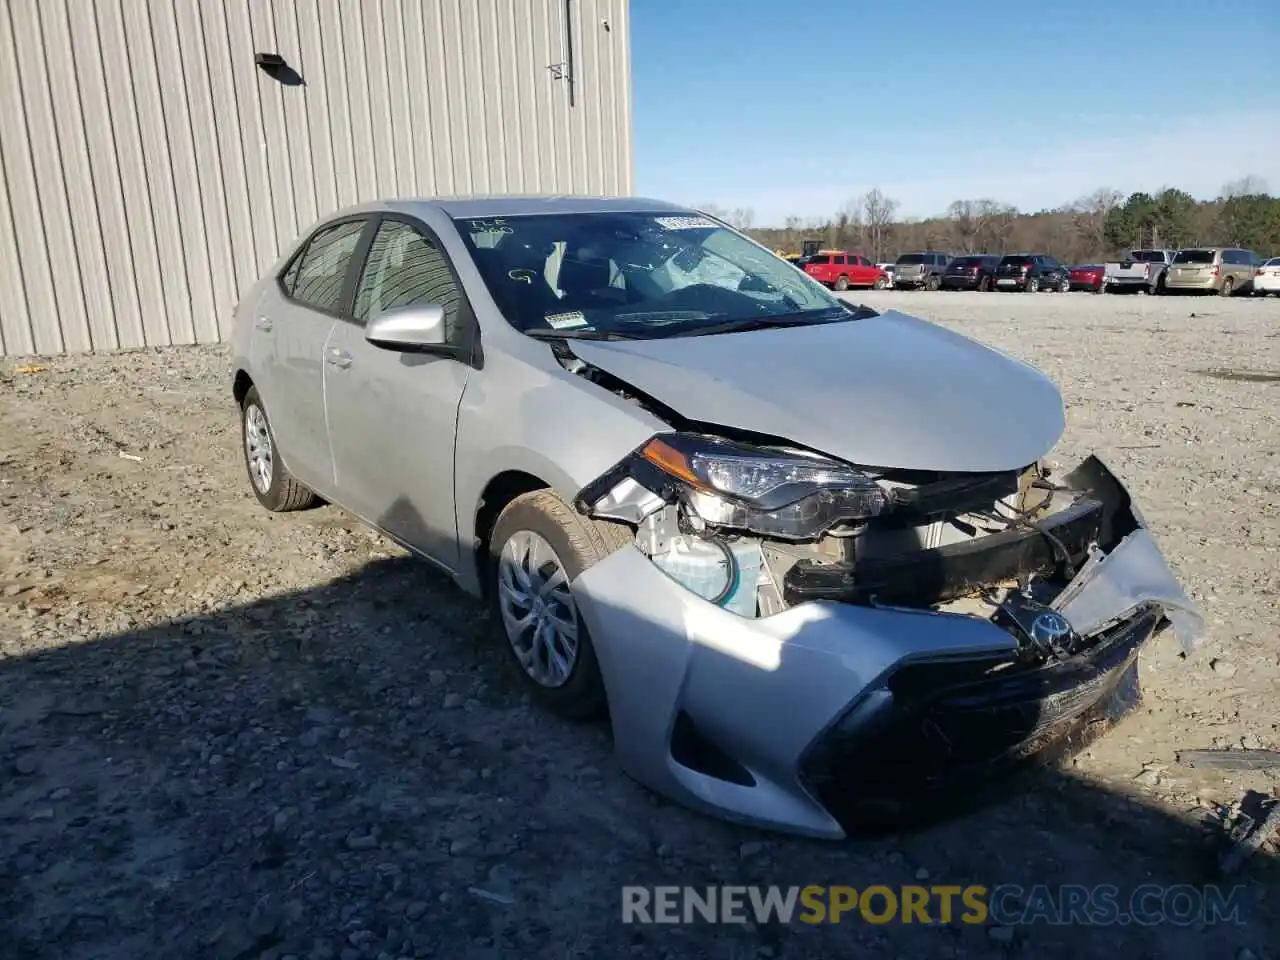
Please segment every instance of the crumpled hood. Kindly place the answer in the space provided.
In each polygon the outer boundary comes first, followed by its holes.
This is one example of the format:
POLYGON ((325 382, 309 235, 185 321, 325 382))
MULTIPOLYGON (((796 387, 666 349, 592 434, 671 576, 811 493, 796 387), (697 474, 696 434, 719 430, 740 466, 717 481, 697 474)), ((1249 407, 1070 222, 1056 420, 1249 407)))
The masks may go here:
POLYGON ((1031 366, 937 325, 892 310, 881 315, 855 321, 697 337, 629 341, 571 342, 575 354, 692 420, 775 436, 858 465, 916 470, 976 472, 1018 469, 1040 459, 1055 445, 1066 425, 1061 395, 1054 383, 1031 366))

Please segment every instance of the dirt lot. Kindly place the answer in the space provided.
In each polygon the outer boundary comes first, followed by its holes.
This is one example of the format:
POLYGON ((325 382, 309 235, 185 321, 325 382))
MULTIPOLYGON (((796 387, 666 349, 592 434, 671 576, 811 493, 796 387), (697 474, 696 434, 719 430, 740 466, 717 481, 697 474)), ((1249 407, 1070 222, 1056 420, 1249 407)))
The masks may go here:
POLYGON ((617 771, 605 729, 555 722, 529 707, 510 684, 479 609, 445 581, 331 507, 283 518, 262 512, 247 490, 223 351, 197 348, 36 361, 46 369, 22 373, 20 360, 0 363, 0 954, 18 958, 184 958, 607 957, 1088 956, 1111 950, 1129 957, 1280 956, 1274 858, 1256 858, 1227 880, 1214 873, 1224 806, 1277 785, 1263 773, 1202 773, 1175 762, 1182 747, 1280 747, 1280 301, 1066 295, 876 293, 853 298, 934 318, 1037 364, 1064 386, 1069 432, 1055 457, 1065 465, 1094 449, 1129 483, 1178 572, 1211 619, 1210 645, 1184 660, 1168 633, 1144 657, 1145 706, 1068 768, 1044 773, 1001 804, 925 830, 873 842, 826 844, 765 835, 711 821, 656 799, 617 771), (621 884, 914 884, 1115 884, 1123 895, 1140 883, 1244 885, 1243 925, 1002 927, 952 925, 622 926, 621 884))

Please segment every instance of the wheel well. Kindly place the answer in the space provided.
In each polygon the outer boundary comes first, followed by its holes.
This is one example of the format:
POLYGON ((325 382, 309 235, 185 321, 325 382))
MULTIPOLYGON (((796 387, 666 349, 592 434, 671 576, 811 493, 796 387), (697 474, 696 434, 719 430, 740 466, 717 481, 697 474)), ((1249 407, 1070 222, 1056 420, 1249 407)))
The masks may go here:
POLYGON ((521 471, 504 471, 491 479, 483 491, 477 511, 474 532, 475 556, 476 566, 482 590, 486 588, 485 566, 490 537, 500 513, 515 498, 526 493, 548 488, 550 484, 531 474, 521 471))
POLYGON ((238 370, 235 375, 233 386, 233 396, 237 406, 242 406, 244 399, 248 392, 253 386, 253 382, 247 373, 242 370, 238 370))

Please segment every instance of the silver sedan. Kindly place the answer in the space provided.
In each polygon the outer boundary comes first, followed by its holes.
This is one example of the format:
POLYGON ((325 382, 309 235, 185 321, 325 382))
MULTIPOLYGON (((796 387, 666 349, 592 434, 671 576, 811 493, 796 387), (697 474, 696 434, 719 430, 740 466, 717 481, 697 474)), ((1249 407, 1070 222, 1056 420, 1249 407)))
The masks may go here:
POLYGON ((1030 366, 917 317, 865 308, 837 297, 726 223, 685 208, 644 199, 481 198, 375 203, 344 211, 315 226, 242 299, 235 321, 233 391, 242 419, 245 463, 254 496, 273 512, 335 503, 441 569, 491 607, 496 637, 538 701, 565 717, 608 716, 622 768, 654 789, 693 807, 760 826, 833 839, 896 817, 937 796, 1132 708, 1138 648, 1167 627, 1190 649, 1204 628, 1122 483, 1095 457, 1060 477, 1041 466, 1065 426, 1057 387, 1030 366))

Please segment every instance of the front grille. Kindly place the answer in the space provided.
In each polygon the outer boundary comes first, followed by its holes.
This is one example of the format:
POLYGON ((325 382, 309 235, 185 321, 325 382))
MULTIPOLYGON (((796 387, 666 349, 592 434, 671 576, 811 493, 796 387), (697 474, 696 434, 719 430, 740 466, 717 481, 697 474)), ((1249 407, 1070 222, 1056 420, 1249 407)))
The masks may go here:
POLYGON ((1010 772, 1031 760, 1047 760, 1079 748, 1135 706, 1139 699, 1136 671, 1136 653, 1163 620, 1161 610, 1145 609, 1102 636, 1090 649, 1070 659, 1039 667, 1022 666, 1011 659, 908 664, 894 673, 882 689, 855 704, 845 716, 811 745, 801 761, 801 775, 811 791, 850 834, 902 826, 902 822, 953 809, 964 795, 979 800, 996 780, 994 775, 1010 772))

